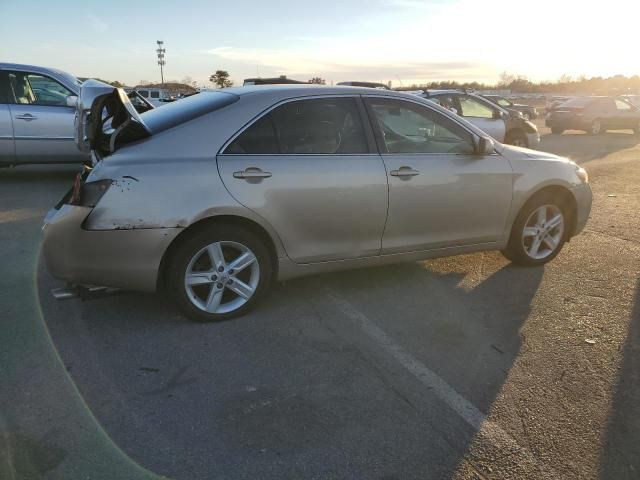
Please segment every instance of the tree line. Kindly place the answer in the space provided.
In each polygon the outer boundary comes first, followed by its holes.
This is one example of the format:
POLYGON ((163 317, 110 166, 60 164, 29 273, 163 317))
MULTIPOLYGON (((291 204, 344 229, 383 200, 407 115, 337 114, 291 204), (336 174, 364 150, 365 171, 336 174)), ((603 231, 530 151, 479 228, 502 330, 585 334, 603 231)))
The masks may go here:
POLYGON ((582 76, 575 78, 568 75, 563 75, 556 81, 533 82, 526 77, 520 75, 516 76, 508 73, 503 73, 498 83, 492 84, 473 82, 441 81, 428 82, 424 84, 416 84, 399 89, 402 90, 431 89, 456 89, 465 88, 477 90, 509 90, 515 93, 554 93, 593 94, 612 95, 628 93, 640 93, 640 76, 636 75, 629 77, 622 75, 617 75, 610 77, 589 77, 582 76))

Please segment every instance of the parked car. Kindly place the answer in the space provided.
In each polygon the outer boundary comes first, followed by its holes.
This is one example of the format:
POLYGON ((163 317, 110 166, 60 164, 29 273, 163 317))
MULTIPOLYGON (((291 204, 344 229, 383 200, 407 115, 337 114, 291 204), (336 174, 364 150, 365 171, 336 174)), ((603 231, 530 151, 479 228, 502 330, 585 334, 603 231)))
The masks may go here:
POLYGON ((289 84, 308 84, 309 82, 300 81, 288 78, 284 75, 282 75, 278 77, 262 78, 264 77, 248 78, 243 80, 243 86, 264 85, 289 84))
POLYGON ((142 97, 150 103, 156 108, 176 100, 170 94, 167 90, 159 88, 152 88, 138 87, 130 90, 136 92, 142 97))
POLYGON ((73 128, 75 111, 75 105, 81 82, 70 74, 59 70, 28 65, 0 63, 0 166, 8 166, 29 163, 78 163, 88 159, 87 154, 80 152, 75 145, 73 128))
POLYGON ((548 113, 552 111, 569 100, 573 98, 577 98, 578 97, 560 96, 554 96, 547 99, 545 110, 548 113))
MULTIPOLYGON (((56 69, 27 65, 0 63, 0 167, 34 163, 78 163, 90 161, 88 153, 79 151, 74 141, 74 120, 76 109, 76 103, 82 82, 71 74, 56 69)), ((141 112, 154 108, 151 104, 133 92, 130 96, 136 109, 141 112)))
POLYGON ((515 263, 532 266, 544 264, 557 256, 564 243, 583 229, 590 213, 591 193, 586 172, 571 161, 549 154, 500 145, 461 117, 422 98, 398 92, 351 87, 287 86, 230 88, 216 92, 205 92, 139 115, 131 106, 123 91, 88 80, 77 103, 82 134, 77 136, 80 149, 91 148, 97 164, 78 178, 69 194, 46 216, 43 253, 51 275, 67 282, 146 291, 161 289, 173 298, 186 315, 200 321, 222 320, 240 315, 252 308, 275 281, 315 273, 486 250, 500 250, 515 263), (103 128, 105 115, 113 115, 110 128, 103 128))
POLYGON ((537 128, 533 123, 518 115, 512 115, 506 110, 481 96, 467 91, 453 90, 425 90, 418 94, 433 101, 458 114, 500 142, 528 148, 537 148, 540 138, 537 128))
POLYGON ((545 124, 555 134, 561 134, 566 130, 582 130, 593 135, 603 134, 608 130, 632 129, 636 134, 640 134, 640 110, 635 106, 621 98, 603 97, 579 97, 568 101, 547 114, 545 124))
POLYGON ((511 113, 519 113, 527 119, 532 121, 538 117, 538 113, 536 108, 532 106, 521 104, 515 104, 510 100, 501 96, 497 95, 481 95, 490 101, 495 104, 505 109, 511 113))
POLYGON ((344 82, 339 82, 335 85, 342 86, 351 86, 371 88, 379 89, 390 90, 389 86, 385 84, 376 82, 362 81, 342 81, 344 82))

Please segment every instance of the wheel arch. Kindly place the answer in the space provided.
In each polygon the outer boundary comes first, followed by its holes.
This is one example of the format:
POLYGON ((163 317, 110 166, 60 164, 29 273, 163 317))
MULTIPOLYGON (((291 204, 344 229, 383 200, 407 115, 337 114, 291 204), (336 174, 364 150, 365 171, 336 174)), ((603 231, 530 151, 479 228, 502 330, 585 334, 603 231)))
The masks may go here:
POLYGON ((192 235, 197 232, 220 225, 234 225, 244 227, 264 241, 270 256, 273 268, 273 279, 277 278, 278 270, 278 255, 275 242, 266 229, 258 223, 248 218, 236 215, 222 214, 218 215, 205 217, 193 223, 184 229, 174 238, 165 251, 161 260, 157 278, 156 289, 159 291, 163 289, 166 281, 166 269, 168 260, 179 245, 192 235))
POLYGON ((577 202, 575 197, 569 188, 562 185, 554 184, 544 186, 536 190, 523 202, 513 220, 512 227, 520 213, 532 200, 541 195, 548 194, 561 199, 562 206, 564 206, 567 210, 567 243, 575 233, 577 222, 577 202))

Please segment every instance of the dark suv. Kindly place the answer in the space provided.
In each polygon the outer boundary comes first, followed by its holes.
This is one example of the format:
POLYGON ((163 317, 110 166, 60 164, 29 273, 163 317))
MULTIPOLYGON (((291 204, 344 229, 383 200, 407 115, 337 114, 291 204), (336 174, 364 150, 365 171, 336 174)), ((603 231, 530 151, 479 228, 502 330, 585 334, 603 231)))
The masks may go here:
POLYGON ((561 134, 566 130, 582 130, 593 135, 601 134, 609 130, 632 129, 636 134, 640 134, 640 110, 627 101, 620 98, 606 97, 578 97, 565 102, 547 114, 545 124, 555 134, 561 134))
POLYGON ((532 106, 522 104, 518 104, 514 103, 507 99, 501 96, 497 95, 481 95, 485 98, 508 111, 522 114, 526 119, 533 120, 538 117, 538 113, 536 108, 532 106))

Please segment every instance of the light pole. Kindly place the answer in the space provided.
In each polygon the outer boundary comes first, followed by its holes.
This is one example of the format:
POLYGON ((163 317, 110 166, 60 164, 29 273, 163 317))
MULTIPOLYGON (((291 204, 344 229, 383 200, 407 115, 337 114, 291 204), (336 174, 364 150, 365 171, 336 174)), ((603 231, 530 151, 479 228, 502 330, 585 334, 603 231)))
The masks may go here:
POLYGON ((159 40, 155 43, 157 43, 158 47, 156 50, 157 54, 158 62, 157 62, 160 67, 162 88, 164 91, 164 88, 163 67, 166 63, 164 59, 165 55, 165 48, 164 50, 163 45, 164 41, 159 40))

